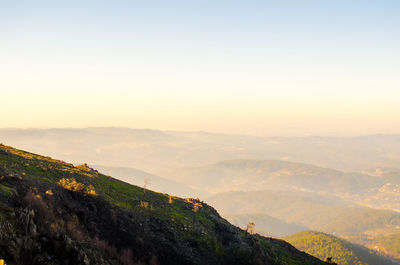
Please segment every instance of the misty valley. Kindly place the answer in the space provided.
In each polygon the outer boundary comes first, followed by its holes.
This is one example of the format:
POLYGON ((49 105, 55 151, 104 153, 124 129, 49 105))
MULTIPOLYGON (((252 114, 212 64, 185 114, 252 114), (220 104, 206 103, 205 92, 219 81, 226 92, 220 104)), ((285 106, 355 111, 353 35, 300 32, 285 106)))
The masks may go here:
MULTIPOLYGON (((400 135, 378 135, 358 137, 324 137, 278 138, 215 134, 200 132, 191 133, 117 128, 88 128, 79 129, 0 129, 0 138, 5 144, 43 155, 38 157, 3 145, 0 162, 2 177, 2 225, 12 212, 15 219, 24 215, 17 209, 33 209, 39 216, 31 217, 37 228, 37 234, 54 232, 51 224, 40 220, 40 207, 62 209, 53 219, 62 218, 66 224, 57 224, 57 231, 69 238, 81 259, 87 257, 89 264, 132 264, 116 257, 130 254, 137 263, 172 264, 170 259, 176 259, 174 264, 256 264, 270 260, 267 264, 320 264, 316 261, 286 248, 278 238, 288 242, 298 249, 329 263, 344 264, 400 264, 400 135), (110 204, 102 218, 121 218, 123 225, 117 221, 97 220, 101 204, 110 204), (120 243, 116 237, 132 225, 139 225, 120 243), (59 198, 47 194, 48 190, 61 193, 59 198), (76 207, 61 203, 65 196, 76 207), (105 257, 94 249, 116 254, 105 257), (79 167, 52 159, 48 156, 71 162, 79 167), (236 258, 227 262, 226 257, 233 254, 236 258), (137 250, 128 248, 131 241, 137 250), (279 263, 282 255, 286 257, 284 263, 279 263), (92 245, 89 253, 86 244, 92 245), (258 244, 256 253, 253 244, 258 244), (202 259, 205 252, 208 260, 202 259)), ((25 255, 18 261, 15 253, 8 249, 1 254, 16 262, 23 262, 31 254, 41 261, 59 251, 53 246, 53 253, 42 254, 33 245, 44 244, 31 235, 30 240, 26 235, 22 239, 31 241, 32 247, 18 246, 18 250, 25 255)), ((18 221, 8 224, 18 235, 18 221)), ((5 240, 4 232, 0 244, 6 244, 5 240)), ((54 235, 46 240, 59 240, 54 235)), ((59 263, 71 262, 57 259, 59 263)), ((49 258, 49 265, 56 261, 49 258)))

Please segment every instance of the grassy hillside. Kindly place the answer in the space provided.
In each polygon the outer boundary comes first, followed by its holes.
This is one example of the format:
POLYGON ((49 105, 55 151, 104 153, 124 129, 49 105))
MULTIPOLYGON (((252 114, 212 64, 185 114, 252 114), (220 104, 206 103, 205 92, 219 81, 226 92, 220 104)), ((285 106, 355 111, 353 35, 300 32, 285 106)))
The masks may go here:
POLYGON ((131 185, 102 174, 84 164, 76 167, 71 164, 0 145, 0 257, 9 264, 210 264, 324 264, 321 261, 298 251, 284 241, 249 234, 223 220, 217 212, 206 204, 196 199, 183 199, 155 192, 131 185))
POLYGON ((164 193, 168 193, 183 197, 199 197, 198 193, 203 193, 192 189, 187 185, 152 174, 136 169, 132 168, 120 167, 114 167, 95 165, 92 167, 98 170, 105 174, 113 176, 113 177, 133 185, 144 186, 144 181, 146 180, 146 185, 152 190, 164 193))
POLYGON ((283 238, 299 249, 322 259, 326 259, 328 257, 332 257, 332 260, 339 265, 376 265, 381 264, 390 265, 395 263, 384 257, 380 256, 376 253, 362 246, 356 245, 328 234, 312 231, 303 231, 290 236, 289 236, 283 238))

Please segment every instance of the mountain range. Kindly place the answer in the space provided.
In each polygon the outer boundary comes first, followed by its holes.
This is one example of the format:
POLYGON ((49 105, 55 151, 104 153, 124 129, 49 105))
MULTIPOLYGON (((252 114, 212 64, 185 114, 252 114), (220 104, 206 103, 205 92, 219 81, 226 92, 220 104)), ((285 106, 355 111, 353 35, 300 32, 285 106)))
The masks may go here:
POLYGON ((400 168, 400 135, 378 135, 351 137, 320 137, 316 136, 298 137, 267 137, 221 134, 202 132, 183 132, 133 129, 125 128, 98 128, 30 129, 0 129, 0 140, 13 146, 23 148, 76 163, 85 163, 99 165, 136 168, 153 173, 163 170, 179 167, 190 167, 211 164, 221 161, 235 159, 280 160, 304 163, 345 171, 356 171, 379 167, 390 168, 400 168))
POLYGON ((384 184, 384 179, 360 173, 346 172, 313 166, 306 164, 275 160, 247 160, 242 159, 236 160, 224 161, 205 166, 180 168, 167 171, 161 175, 180 182, 189 184, 193 187, 199 188, 215 193, 236 190, 246 191, 251 190, 276 189, 311 191, 319 193, 330 193, 334 194, 364 192, 384 184))

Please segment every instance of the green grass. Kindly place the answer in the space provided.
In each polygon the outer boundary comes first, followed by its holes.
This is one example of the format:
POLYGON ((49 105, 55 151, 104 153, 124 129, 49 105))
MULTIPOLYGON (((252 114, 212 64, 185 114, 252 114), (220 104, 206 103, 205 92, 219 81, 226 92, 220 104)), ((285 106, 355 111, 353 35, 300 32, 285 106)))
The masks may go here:
POLYGON ((0 184, 0 193, 6 196, 11 196, 13 194, 12 190, 13 189, 4 185, 0 184))
MULTIPOLYGON (((156 217, 169 222, 176 228, 180 230, 184 227, 188 238, 196 238, 196 224, 201 224, 205 229, 212 228, 212 222, 207 218, 211 214, 217 214, 212 208, 202 204, 197 213, 193 211, 193 207, 194 202, 189 202, 184 199, 173 197, 173 202, 169 204, 169 195, 146 190, 140 187, 134 186, 97 172, 83 165, 75 167, 71 164, 61 161, 18 150, 8 146, 0 145, 0 168, 5 169, 15 176, 35 181, 40 181, 51 184, 58 184, 61 179, 75 179, 78 183, 82 183, 86 187, 92 184, 97 195, 102 197, 114 205, 119 207, 136 210, 156 217), (141 206, 141 202, 148 202, 148 208, 141 206)), ((12 192, 10 188, 0 184, 0 192, 11 196, 12 192)), ((47 190, 39 190, 39 194, 43 195, 47 190)))

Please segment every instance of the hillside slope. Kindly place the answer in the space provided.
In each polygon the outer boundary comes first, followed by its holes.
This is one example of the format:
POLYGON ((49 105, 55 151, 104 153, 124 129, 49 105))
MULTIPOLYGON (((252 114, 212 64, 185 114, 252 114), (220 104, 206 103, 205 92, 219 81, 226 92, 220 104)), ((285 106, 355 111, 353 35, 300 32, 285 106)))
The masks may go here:
POLYGON ((304 231, 283 238, 301 250, 324 260, 327 257, 332 257, 332 260, 339 265, 374 265, 383 264, 388 265, 393 264, 397 264, 384 257, 378 255, 374 252, 362 246, 356 245, 328 234, 312 231, 304 231))
POLYGON ((203 194, 205 192, 200 192, 192 189, 187 185, 152 174, 146 172, 138 169, 133 168, 119 167, 113 167, 97 165, 91 166, 105 174, 112 176, 115 178, 133 185, 144 186, 144 181, 146 180, 148 188, 155 191, 172 194, 182 197, 199 197, 199 194, 203 194))
POLYGON ((321 261, 296 249, 284 241, 249 234, 227 222, 212 208, 198 200, 173 197, 134 186, 101 174, 85 165, 75 167, 71 164, 0 145, 0 259, 4 259, 7 264, 120 264, 126 265, 139 264, 299 264, 326 264, 321 261))

